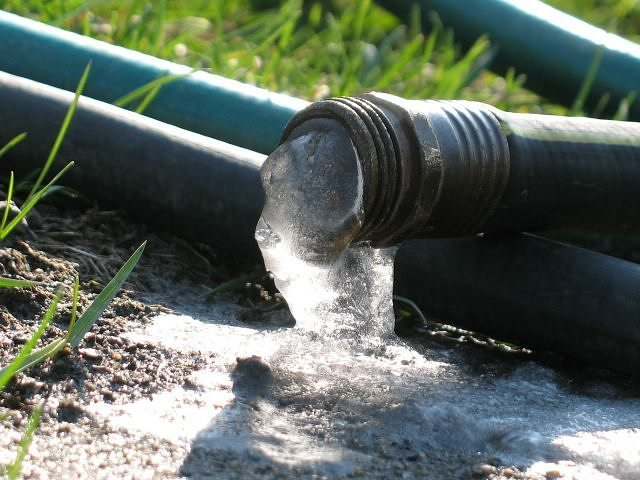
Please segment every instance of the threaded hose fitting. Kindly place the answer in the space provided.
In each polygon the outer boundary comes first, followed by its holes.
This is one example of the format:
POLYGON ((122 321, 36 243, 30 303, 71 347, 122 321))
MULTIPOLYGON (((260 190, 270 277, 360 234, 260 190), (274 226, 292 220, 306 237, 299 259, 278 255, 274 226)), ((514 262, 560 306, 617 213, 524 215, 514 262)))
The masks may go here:
POLYGON ((383 94, 369 94, 359 97, 335 98, 315 103, 294 117, 284 132, 283 141, 295 130, 310 119, 327 118, 339 121, 348 132, 357 150, 364 179, 364 220, 355 240, 368 240, 377 246, 389 246, 407 237, 426 236, 442 237, 463 235, 475 232, 491 214, 505 187, 509 169, 509 153, 506 140, 499 123, 488 106, 473 102, 409 101, 383 94))

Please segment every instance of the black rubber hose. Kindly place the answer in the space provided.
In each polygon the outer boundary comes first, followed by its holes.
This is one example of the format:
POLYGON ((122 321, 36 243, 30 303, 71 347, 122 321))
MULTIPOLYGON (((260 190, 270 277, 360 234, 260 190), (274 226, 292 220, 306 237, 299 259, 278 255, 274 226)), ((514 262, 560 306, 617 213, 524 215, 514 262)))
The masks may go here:
MULTIPOLYGON (((89 98, 82 97, 58 156, 55 170, 73 159, 75 166, 61 179, 62 184, 74 187, 106 206, 122 208, 133 216, 171 231, 212 244, 242 263, 255 262, 259 257, 253 238, 254 228, 260 213, 263 195, 258 170, 264 159, 263 155, 199 135, 89 98)), ((73 97, 73 93, 0 72, 0 146, 21 132, 27 132, 27 138, 2 158, 2 170, 12 169, 24 174, 43 165, 73 97)))
POLYGON ((640 203, 638 199, 638 181, 640 177, 640 123, 611 121, 560 116, 508 113, 496 110, 496 115, 505 134, 510 156, 509 178, 498 207, 482 228, 485 231, 507 230, 518 231, 545 229, 560 229, 590 231, 638 232, 640 228, 640 203))
POLYGON ((478 237, 442 240, 415 240, 406 242, 399 250, 396 260, 395 290, 397 294, 413 299, 423 312, 441 321, 491 335, 496 338, 538 350, 550 350, 578 360, 633 375, 640 375, 640 265, 522 233, 499 237, 478 237))

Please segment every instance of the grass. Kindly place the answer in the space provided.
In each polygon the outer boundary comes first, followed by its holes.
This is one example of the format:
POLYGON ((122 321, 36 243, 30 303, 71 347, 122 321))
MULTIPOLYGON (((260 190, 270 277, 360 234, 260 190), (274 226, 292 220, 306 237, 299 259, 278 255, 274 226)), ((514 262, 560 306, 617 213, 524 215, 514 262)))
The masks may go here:
MULTIPOLYGON (((83 90, 90 72, 91 64, 89 63, 86 67, 83 73, 76 89, 73 101, 67 111, 57 136, 48 156, 42 168, 27 197, 27 201, 35 196, 39 190, 41 184, 48 173, 57 155, 65 136, 77 107, 78 102, 83 90)), ((43 190, 46 192, 46 186, 43 190)))
POLYGON ((547 3, 566 12, 577 16, 584 19, 588 22, 612 32, 626 37, 636 42, 640 42, 640 1, 634 0, 546 0, 547 3))
MULTIPOLYGON (((117 293, 139 260, 144 250, 144 242, 130 257, 79 318, 77 318, 77 302, 79 290, 79 281, 76 276, 73 287, 71 315, 67 332, 63 337, 52 341, 39 349, 34 350, 56 314, 58 305, 63 295, 62 288, 58 288, 54 297, 38 326, 19 353, 9 364, 0 370, 0 390, 4 389, 10 380, 18 373, 53 357, 67 345, 76 349, 84 336, 96 322, 104 310, 117 293)), ((56 158, 77 107, 78 102, 90 71, 90 65, 87 65, 76 90, 74 98, 70 105, 48 156, 22 206, 13 217, 9 218, 13 203, 14 175, 10 173, 5 201, 5 206, 0 222, 0 241, 5 240, 46 194, 50 192, 57 181, 73 166, 73 161, 68 164, 43 186, 41 186, 56 158)), ((34 433, 39 425, 42 412, 41 408, 36 408, 30 418, 26 429, 21 439, 16 458, 4 471, 0 467, 0 474, 5 475, 10 480, 19 478, 22 463, 28 451, 34 433)), ((29 288, 35 286, 35 282, 24 280, 0 277, 0 288, 29 288)), ((0 158, 27 136, 23 133, 17 136, 0 149, 0 158)))
MULTIPOLYGON (((73 348, 77 347, 84 336, 99 318, 109 303, 115 296, 138 262, 144 250, 144 242, 136 250, 106 286, 95 298, 89 306, 77 320, 77 301, 79 289, 79 281, 77 277, 74 282, 72 293, 72 307, 67 333, 61 338, 51 341, 41 348, 34 350, 56 314, 58 305, 63 296, 63 290, 58 288, 54 298, 48 307, 36 330, 27 341, 17 356, 5 367, 0 370, 0 390, 4 389, 14 375, 55 356, 59 352, 67 345, 73 348)), ((12 480, 19 478, 22 464, 30 446, 33 436, 39 425, 42 412, 41 407, 36 407, 30 417, 20 442, 15 460, 3 470, 0 465, 0 475, 6 475, 7 479, 12 480)), ((15 285, 4 286, 27 288, 32 285, 15 285)))
POLYGON ((461 52, 456 46, 451 32, 447 31, 434 19, 434 28, 428 33, 423 33, 416 16, 407 26, 369 0, 358 2, 302 1, 268 2, 255 0, 221 1, 159 2, 159 8, 149 8, 146 2, 132 0, 121 2, 105 1, 83 8, 83 2, 67 0, 65 4, 74 15, 66 15, 64 11, 55 12, 55 5, 63 2, 5 1, 3 8, 47 21, 96 38, 253 84, 313 100, 329 96, 348 94, 375 89, 417 98, 448 98, 460 96, 510 104, 503 94, 520 93, 517 89, 503 88, 504 80, 483 72, 488 42, 481 38, 469 52, 461 52), (482 75, 483 82, 473 82, 482 75))
POLYGON ((18 452, 15 461, 10 464, 6 470, 6 474, 7 480, 17 480, 20 476, 23 462, 27 454, 33 438, 33 436, 39 425, 41 420, 42 408, 37 407, 28 420, 27 426, 18 446, 18 452))
POLYGON ((69 327, 65 336, 59 339, 54 340, 38 350, 32 350, 43 334, 56 312, 58 304, 62 297, 62 291, 58 290, 54 299, 48 308, 38 328, 15 359, 7 366, 0 370, 0 390, 4 387, 13 375, 54 356, 67 344, 73 348, 77 347, 84 336, 96 322, 109 303, 115 296, 138 262, 145 248, 144 242, 136 250, 104 288, 95 298, 80 317, 76 321, 79 283, 76 278, 72 292, 72 308, 69 327))

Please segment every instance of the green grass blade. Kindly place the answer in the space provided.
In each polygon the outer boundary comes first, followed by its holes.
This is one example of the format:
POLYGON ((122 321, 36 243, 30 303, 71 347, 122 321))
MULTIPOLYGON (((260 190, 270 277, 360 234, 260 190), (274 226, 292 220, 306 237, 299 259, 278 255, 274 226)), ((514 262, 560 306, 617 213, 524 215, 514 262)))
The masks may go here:
POLYGON ((149 82, 148 83, 117 99, 113 104, 117 106, 123 108, 135 101, 139 99, 144 98, 156 89, 160 87, 177 81, 193 73, 191 70, 190 72, 181 74, 171 74, 161 77, 149 82))
POLYGON ((0 240, 3 240, 22 220, 40 200, 47 192, 50 187, 56 182, 73 166, 74 162, 69 162, 50 182, 32 196, 30 195, 26 203, 21 208, 19 214, 14 217, 4 229, 0 230, 0 240))
POLYGON ((8 480, 17 480, 20 476, 22 464, 27 454, 35 432, 39 426, 41 420, 42 408, 38 407, 33 412, 29 419, 26 429, 21 438, 16 458, 12 464, 9 467, 7 471, 7 476, 8 480))
POLYGON ((151 103, 155 98, 159 92, 162 86, 157 86, 147 93, 147 94, 136 108, 135 111, 136 113, 143 114, 151 103))
MULTIPOLYGON (((21 372, 31 367, 39 364, 52 357, 66 346, 67 341, 66 336, 52 341, 45 346, 29 353, 28 355, 24 356, 17 366, 16 370, 12 372, 10 378, 17 373, 21 372)), ((4 375, 5 371, 11 367, 15 361, 0 371, 0 375, 4 375)))
POLYGON ((8 189, 5 201, 6 203, 1 222, 0 223, 0 231, 3 231, 7 222, 11 208, 11 204, 13 195, 14 187, 14 173, 12 170, 10 173, 8 189))
POLYGON ((79 292, 79 277, 76 273, 74 280, 72 295, 72 301, 71 316, 69 322, 69 326, 68 330, 73 331, 77 315, 77 307, 79 292))
POLYGON ((37 329, 31 336, 27 342, 23 347, 16 358, 6 367, 0 370, 0 389, 1 391, 15 374, 34 364, 30 360, 32 356, 31 352, 43 334, 56 313, 58 304, 62 296, 62 290, 58 289, 41 322, 37 329))
POLYGON ((31 198, 38 190, 40 186, 50 169, 56 157, 60 147, 65 137, 72 119, 75 113, 79 99, 84 88, 90 72, 91 66, 91 62, 89 62, 85 68, 85 69, 77 87, 74 98, 66 114, 53 146, 45 163, 36 181, 32 187, 27 199, 31 198))
MULTIPOLYGON (((106 3, 106 0, 89 0, 81 3, 78 7, 70 9, 61 9, 61 13, 56 17, 51 19, 50 23, 55 26, 62 28, 64 28, 64 24, 76 18, 80 17, 80 15, 98 5, 106 3)), ((86 17, 90 18, 88 15, 86 17)))
POLYGON ((401 79, 400 73, 405 66, 412 62, 415 62, 415 58, 417 53, 424 43, 424 39, 422 35, 418 35, 408 44, 395 63, 385 70, 384 74, 381 75, 375 84, 374 89, 384 89, 395 80, 401 79))
MULTIPOLYGON (((44 197, 47 197, 55 193, 58 193, 65 196, 69 198, 76 199, 83 196, 77 190, 67 186, 61 185, 52 185, 46 190, 44 197)), ((85 199, 86 201, 86 196, 85 199)))
POLYGON ((87 309, 75 323, 73 330, 69 330, 68 335, 68 342, 71 347, 75 348, 97 320, 108 304, 115 296, 138 262, 145 248, 146 242, 143 242, 125 263, 113 278, 98 295, 87 309))
POLYGON ((12 148, 21 142, 27 135, 26 132, 18 135, 12 139, 5 145, 0 149, 0 158, 7 152, 12 148))
MULTIPOLYGON (((423 323, 427 323, 427 320, 424 314, 414 301, 406 297, 401 296, 397 295, 393 295, 394 302, 401 302, 407 304, 411 309, 419 318, 423 323)), ((403 312, 409 313, 407 312, 403 310, 403 312)))
POLYGON ((158 53, 165 42, 165 31, 167 7, 167 0, 155 1, 154 9, 154 13, 156 17, 156 26, 154 36, 156 38, 150 38, 152 49, 150 53, 154 56, 158 56, 158 53))
POLYGON ((612 119, 620 121, 627 121, 628 119, 629 109, 636 99, 637 94, 635 91, 631 91, 625 98, 623 98, 619 105, 617 110, 612 119))
POLYGON ((570 115, 576 116, 577 115, 584 115, 584 105, 590 92, 598 73, 601 62, 604 52, 604 47, 599 47, 595 53, 592 62, 579 90, 578 93, 570 110, 570 115))
POLYGON ((32 281, 19 279, 15 279, 0 277, 0 287, 7 288, 23 288, 35 286, 38 283, 32 281))

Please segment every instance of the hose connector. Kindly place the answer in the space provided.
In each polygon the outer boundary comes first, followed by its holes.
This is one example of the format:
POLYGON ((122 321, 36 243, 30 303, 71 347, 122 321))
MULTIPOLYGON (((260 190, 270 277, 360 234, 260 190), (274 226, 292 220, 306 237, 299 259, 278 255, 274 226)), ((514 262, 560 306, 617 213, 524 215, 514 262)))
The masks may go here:
MULTIPOLYGON (((353 241, 367 240, 379 247, 390 246, 407 237, 447 237, 464 235, 477 232, 495 208, 505 188, 509 174, 509 151, 505 135, 491 107, 480 103, 459 101, 409 101, 387 94, 371 93, 362 96, 334 98, 314 103, 296 115, 288 124, 282 138, 283 144, 303 128, 307 122, 323 118, 338 122, 354 144, 363 178, 363 212, 361 226, 353 241)), ((343 151, 335 154, 351 156, 353 152, 343 151)))

